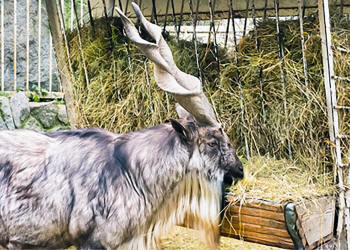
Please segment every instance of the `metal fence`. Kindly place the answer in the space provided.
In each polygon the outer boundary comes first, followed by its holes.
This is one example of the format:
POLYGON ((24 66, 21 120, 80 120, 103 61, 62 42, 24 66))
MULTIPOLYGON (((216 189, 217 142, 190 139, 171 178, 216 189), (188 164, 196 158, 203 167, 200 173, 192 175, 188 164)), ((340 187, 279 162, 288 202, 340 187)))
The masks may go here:
POLYGON ((0 35, 1 53, 0 90, 3 92, 11 92, 20 90, 25 91, 33 91, 48 92, 48 96, 62 96, 62 90, 58 73, 56 63, 52 40, 48 24, 45 3, 41 0, 1 0, 0 5, 0 27, 1 37, 0 35))

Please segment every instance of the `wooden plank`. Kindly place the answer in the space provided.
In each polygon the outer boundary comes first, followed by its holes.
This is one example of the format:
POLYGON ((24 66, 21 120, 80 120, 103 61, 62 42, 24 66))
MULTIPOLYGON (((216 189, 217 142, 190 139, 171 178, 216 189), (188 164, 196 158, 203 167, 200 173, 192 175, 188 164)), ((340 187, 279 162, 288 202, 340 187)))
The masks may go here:
POLYGON ((299 233, 305 245, 305 242, 307 246, 315 246, 321 241, 328 236, 333 234, 335 211, 335 199, 332 197, 323 197, 319 199, 312 201, 307 201, 302 204, 296 204, 296 209, 298 224, 297 222, 299 233))
POLYGON ((241 234, 242 232, 243 234, 246 232, 258 232, 256 233, 265 232, 269 232, 270 235, 274 235, 276 236, 288 238, 290 237, 289 234, 286 229, 277 229, 272 227, 268 227, 254 224, 246 223, 234 223, 230 222, 233 223, 229 226, 231 226, 237 230, 237 232, 241 234))
POLYGON ((283 222, 285 221, 283 213, 265 210, 257 208, 253 208, 242 206, 243 207, 234 206, 230 206, 228 209, 232 212, 237 214, 241 214, 248 215, 270 219, 271 219, 283 222))
POLYGON ((241 223, 245 223, 254 224, 262 226, 274 228, 279 229, 286 229, 285 223, 280 221, 269 219, 258 217, 253 216, 249 215, 232 215, 234 216, 227 215, 227 219, 236 224, 241 223))
MULTIPOLYGON (((283 212, 284 210, 283 211, 284 204, 271 200, 263 199, 249 198, 251 199, 246 199, 243 205, 247 207, 263 209, 265 210, 279 212, 283 212)), ((239 202, 234 202, 234 197, 228 197, 227 199, 231 206, 232 205, 238 206, 240 205, 239 202)))
POLYGON ((221 235, 233 238, 241 239, 267 245, 288 248, 294 248, 294 246, 293 241, 289 238, 285 238, 272 235, 254 232, 245 232, 242 235, 238 234, 231 230, 232 231, 221 231, 221 235))
POLYGON ((241 240, 243 239, 244 241, 251 242, 259 244, 261 244, 276 247, 287 249, 294 249, 294 245, 290 242, 277 242, 267 241, 262 239, 251 237, 245 237, 243 238, 239 236, 233 236, 227 235, 224 233, 221 235, 224 236, 241 240))

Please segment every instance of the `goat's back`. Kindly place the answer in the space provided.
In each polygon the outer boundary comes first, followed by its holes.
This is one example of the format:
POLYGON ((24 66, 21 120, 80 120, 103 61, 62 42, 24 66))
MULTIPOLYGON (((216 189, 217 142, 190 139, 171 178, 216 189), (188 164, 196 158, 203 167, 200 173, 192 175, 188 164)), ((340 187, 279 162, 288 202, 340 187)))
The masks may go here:
MULTIPOLYGON (((80 239, 96 226, 94 218, 98 201, 94 202, 101 192, 106 192, 106 183, 100 183, 102 178, 109 173, 103 173, 113 156, 113 142, 119 136, 100 129, 88 129, 44 134, 26 130, 6 131, 0 131, 0 244, 9 247, 66 247, 76 239, 80 239)), ((78 246, 84 243, 75 242, 78 246)))

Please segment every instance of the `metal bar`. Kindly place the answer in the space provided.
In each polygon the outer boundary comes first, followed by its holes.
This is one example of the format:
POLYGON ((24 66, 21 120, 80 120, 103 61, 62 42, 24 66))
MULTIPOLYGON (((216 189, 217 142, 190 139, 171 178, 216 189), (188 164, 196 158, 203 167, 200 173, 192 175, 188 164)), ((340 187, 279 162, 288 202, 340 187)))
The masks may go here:
MULTIPOLYGON (((241 17, 246 13, 247 9, 240 9, 235 11, 237 17, 241 17), (244 13, 241 15, 237 14, 239 13, 244 13)), ((287 7, 289 6, 283 7, 283 6, 278 9, 280 10, 291 10, 298 11, 298 6, 294 7, 287 7)), ((220 16, 221 15, 228 15, 229 11, 230 10, 216 10, 216 14, 220 16)), ((310 6, 304 6, 304 9, 308 9, 313 10, 318 8, 318 6, 317 5, 314 5, 310 6)), ((198 12, 199 16, 204 15, 210 16, 209 15, 211 14, 207 11, 200 11, 198 12)), ((255 11, 258 12, 264 12, 265 10, 264 8, 256 8, 255 11)), ((190 16, 190 12, 183 12, 183 16, 190 16)), ((276 9, 274 8, 266 8, 266 12, 267 11, 273 11, 276 9)), ((161 18, 165 16, 165 14, 162 14, 158 13, 158 18, 161 18)), ((144 15, 146 18, 150 18, 153 16, 151 15, 146 15, 148 14, 144 15)), ((344 7, 350 7, 350 4, 344 4, 344 7)), ((137 16, 133 15, 128 16, 131 18, 137 18, 135 17, 137 16)), ((176 13, 173 15, 178 16, 180 15, 180 13, 176 13)), ((334 6, 339 8, 339 4, 338 4, 334 6)), ((252 10, 248 8, 248 11, 252 11, 252 10)))
POLYGON ((228 47, 227 46, 228 37, 230 24, 231 16, 229 11, 229 13, 227 19, 227 24, 226 28, 225 37, 224 48, 228 47))
MULTIPOLYGON (((125 9, 124 13, 127 13, 129 4, 129 0, 126 1, 125 9)), ((112 17, 113 15, 113 10, 111 15, 112 17)))
MULTIPOLYGON (((210 25, 213 31, 214 39, 214 52, 215 58, 217 65, 218 72, 220 73, 220 65, 219 54, 217 41, 216 34, 215 23, 214 19, 215 11, 215 0, 213 3, 213 0, 209 0, 210 18, 210 25)), ((211 32, 211 29, 210 30, 211 32)))
MULTIPOLYGON (((304 80, 307 91, 308 89, 308 82, 307 65, 306 55, 305 51, 306 51, 304 35, 303 21, 304 17, 302 7, 303 9, 304 1, 302 4, 302 0, 298 0, 299 12, 299 20, 301 40, 302 57, 303 61, 304 76, 304 80)), ((308 97, 308 91, 306 93, 308 97)))
POLYGON ((303 243, 298 231, 296 224, 297 220, 297 216, 295 206, 293 202, 287 201, 284 206, 284 213, 285 223, 287 230, 293 241, 295 249, 302 250, 304 249, 303 243))
POLYGON ((5 81, 4 76, 5 78, 4 69, 5 66, 4 57, 5 59, 4 54, 4 4, 5 0, 2 0, 1 3, 1 13, 0 17, 1 29, 1 91, 3 91, 5 90, 4 81, 5 81))
POLYGON ((71 0, 70 15, 70 28, 71 32, 73 30, 74 22, 74 15, 73 11, 74 7, 73 8, 74 2, 76 0, 71 0))
MULTIPOLYGON (((262 113, 262 122, 265 123, 265 117, 266 119, 265 112, 264 94, 263 92, 263 78, 262 80, 263 72, 260 63, 258 63, 257 68, 258 66, 259 74, 259 81, 260 93, 262 113)), ((257 51, 260 52, 260 42, 258 38, 257 29, 256 15, 255 8, 255 2, 256 1, 252 0, 252 8, 253 22, 254 30, 255 46, 257 51)))
POLYGON ((30 35, 30 0, 26 0, 26 79, 25 90, 28 91, 29 91, 29 70, 30 64, 29 66, 30 58, 30 49, 29 45, 30 35))
POLYGON ((165 19, 163 26, 163 32, 165 32, 167 24, 168 11, 169 7, 170 0, 167 0, 166 8, 165 19))
POLYGON ((87 0, 88 5, 88 9, 90 22, 92 29, 92 33, 94 37, 95 34, 94 22, 93 19, 92 12, 90 0, 87 0))
POLYGON ((267 16, 267 12, 268 0, 265 0, 265 2, 263 10, 264 11, 263 18, 265 20, 267 16))
MULTIPOLYGON (((278 51, 280 62, 280 72, 282 88, 283 102, 284 110, 284 114, 287 120, 288 120, 288 116, 287 103, 286 97, 285 78, 283 68, 284 63, 284 59, 282 43, 280 30, 279 23, 279 0, 275 0, 274 3, 275 7, 276 21, 277 39, 278 47, 278 51)), ((287 143, 289 158, 292 159, 292 152, 290 140, 289 129, 286 130, 287 136, 287 143)))
MULTIPOLYGON (((192 0, 189 0, 189 4, 192 15, 193 32, 193 36, 192 38, 194 43, 196 60, 196 64, 198 72, 198 76, 201 82, 202 82, 202 72, 200 66, 198 50, 197 37, 196 26, 197 28, 197 13, 195 17, 193 14, 193 4, 192 0)), ((199 1, 201 0, 197 0, 196 11, 198 11, 199 5, 199 1)))
POLYGON ((156 5, 155 0, 152 0, 152 13, 154 18, 155 24, 158 24, 158 20, 157 16, 156 5))
POLYGON ((84 0, 81 0, 80 3, 80 19, 82 27, 84 24, 83 16, 84 16, 83 1, 84 0))
POLYGON ((246 9, 244 22, 243 35, 244 37, 246 33, 247 24, 247 22, 249 11, 249 0, 246 0, 246 9))
POLYGON ((49 91, 51 94, 52 90, 52 62, 53 58, 52 53, 53 49, 52 42, 52 37, 50 33, 49 38, 49 91))
MULTIPOLYGON (((175 31, 177 32, 178 28, 177 30, 176 16, 175 11, 174 0, 171 0, 172 11, 172 15, 174 24, 175 31)), ((178 40, 178 33, 176 36, 176 40, 178 43, 179 38, 178 40)))
POLYGON ((79 45, 79 48, 83 65, 85 76, 86 84, 89 85, 89 80, 87 68, 85 59, 82 46, 82 40, 80 26, 77 11, 75 1, 73 3, 73 8, 75 15, 75 17, 77 21, 77 33, 79 45))
MULTIPOLYGON (((68 60, 69 68, 73 82, 75 81, 74 70, 73 72, 72 64, 70 56, 69 44, 67 38, 65 30, 64 15, 63 17, 62 7, 61 9, 59 5, 58 10, 58 17, 63 38, 64 42, 64 45, 66 49, 67 58, 68 60)), ((75 121, 75 117, 73 120, 75 121)), ((58 2, 59 4, 61 3, 59 2, 58 2)))
MULTIPOLYGON (((321 38, 324 81, 326 94, 326 98, 330 139, 335 145, 335 147, 331 147, 333 157, 335 155, 334 161, 335 161, 334 173, 337 173, 338 177, 339 194, 338 225, 337 223, 336 233, 338 240, 338 247, 342 248, 340 245, 340 237, 343 229, 344 217, 345 219, 347 244, 348 250, 350 247, 350 231, 349 210, 345 203, 345 199, 343 177, 343 173, 339 165, 342 163, 341 155, 340 140, 336 136, 339 130, 338 117, 337 109, 332 108, 336 105, 336 91, 334 78, 331 77, 334 75, 333 54, 331 47, 332 41, 331 41, 329 9, 328 0, 318 0, 319 12, 320 32, 321 38)), ((346 184, 350 183, 348 175, 347 177, 346 184)))
POLYGON ((183 17, 183 16, 184 0, 182 0, 181 4, 180 15, 179 23, 177 27, 178 28, 177 33, 177 39, 179 39, 180 31, 182 25, 183 17))
MULTIPOLYGON (((102 0, 104 13, 106 26, 107 30, 107 35, 109 40, 109 44, 110 48, 108 49, 112 50, 114 46, 112 39, 112 32, 108 16, 107 9, 106 5, 105 0, 102 0)), ((122 7, 120 4, 120 9, 122 9, 122 7)))
MULTIPOLYGON (((237 69, 237 83, 239 87, 240 93, 240 101, 241 115, 242 123, 246 128, 245 123, 245 113, 244 100, 241 85, 241 78, 239 68, 238 49, 237 44, 236 31, 234 19, 234 15, 232 3, 232 0, 229 0, 229 8, 231 13, 232 21, 232 26, 234 41, 234 58, 237 69)), ((246 156, 248 160, 250 157, 250 150, 246 133, 244 133, 244 140, 246 151, 246 156)))
POLYGON ((38 66, 37 85, 40 90, 41 87, 41 13, 41 0, 38 0, 38 66))
POLYGON ((17 61, 17 0, 14 0, 14 9, 13 7, 14 15, 13 33, 13 43, 14 47, 13 54, 13 66, 14 80, 13 85, 14 83, 14 91, 16 91, 17 87, 17 65, 16 67, 17 61))

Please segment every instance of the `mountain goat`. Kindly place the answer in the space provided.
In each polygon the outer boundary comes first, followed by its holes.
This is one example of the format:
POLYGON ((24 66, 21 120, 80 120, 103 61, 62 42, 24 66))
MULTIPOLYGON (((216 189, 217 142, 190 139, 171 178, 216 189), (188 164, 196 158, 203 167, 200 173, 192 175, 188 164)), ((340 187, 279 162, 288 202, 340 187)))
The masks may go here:
POLYGON ((157 43, 151 43, 143 40, 130 20, 118 9, 127 35, 155 65, 155 79, 160 88, 174 95, 179 104, 177 108, 180 118, 165 124, 126 134, 116 134, 100 129, 82 129, 49 133, 40 133, 26 130, 0 131, 0 245, 9 249, 26 248, 62 248, 74 245, 79 249, 151 249, 159 247, 159 237, 173 225, 185 222, 202 231, 210 248, 215 249, 219 248, 219 238, 218 225, 223 183, 231 184, 234 178, 243 178, 243 168, 227 136, 221 128, 204 94, 199 79, 180 71, 174 63, 170 50, 161 35, 161 29, 145 19, 137 5, 133 3, 134 10, 142 24, 157 43))

